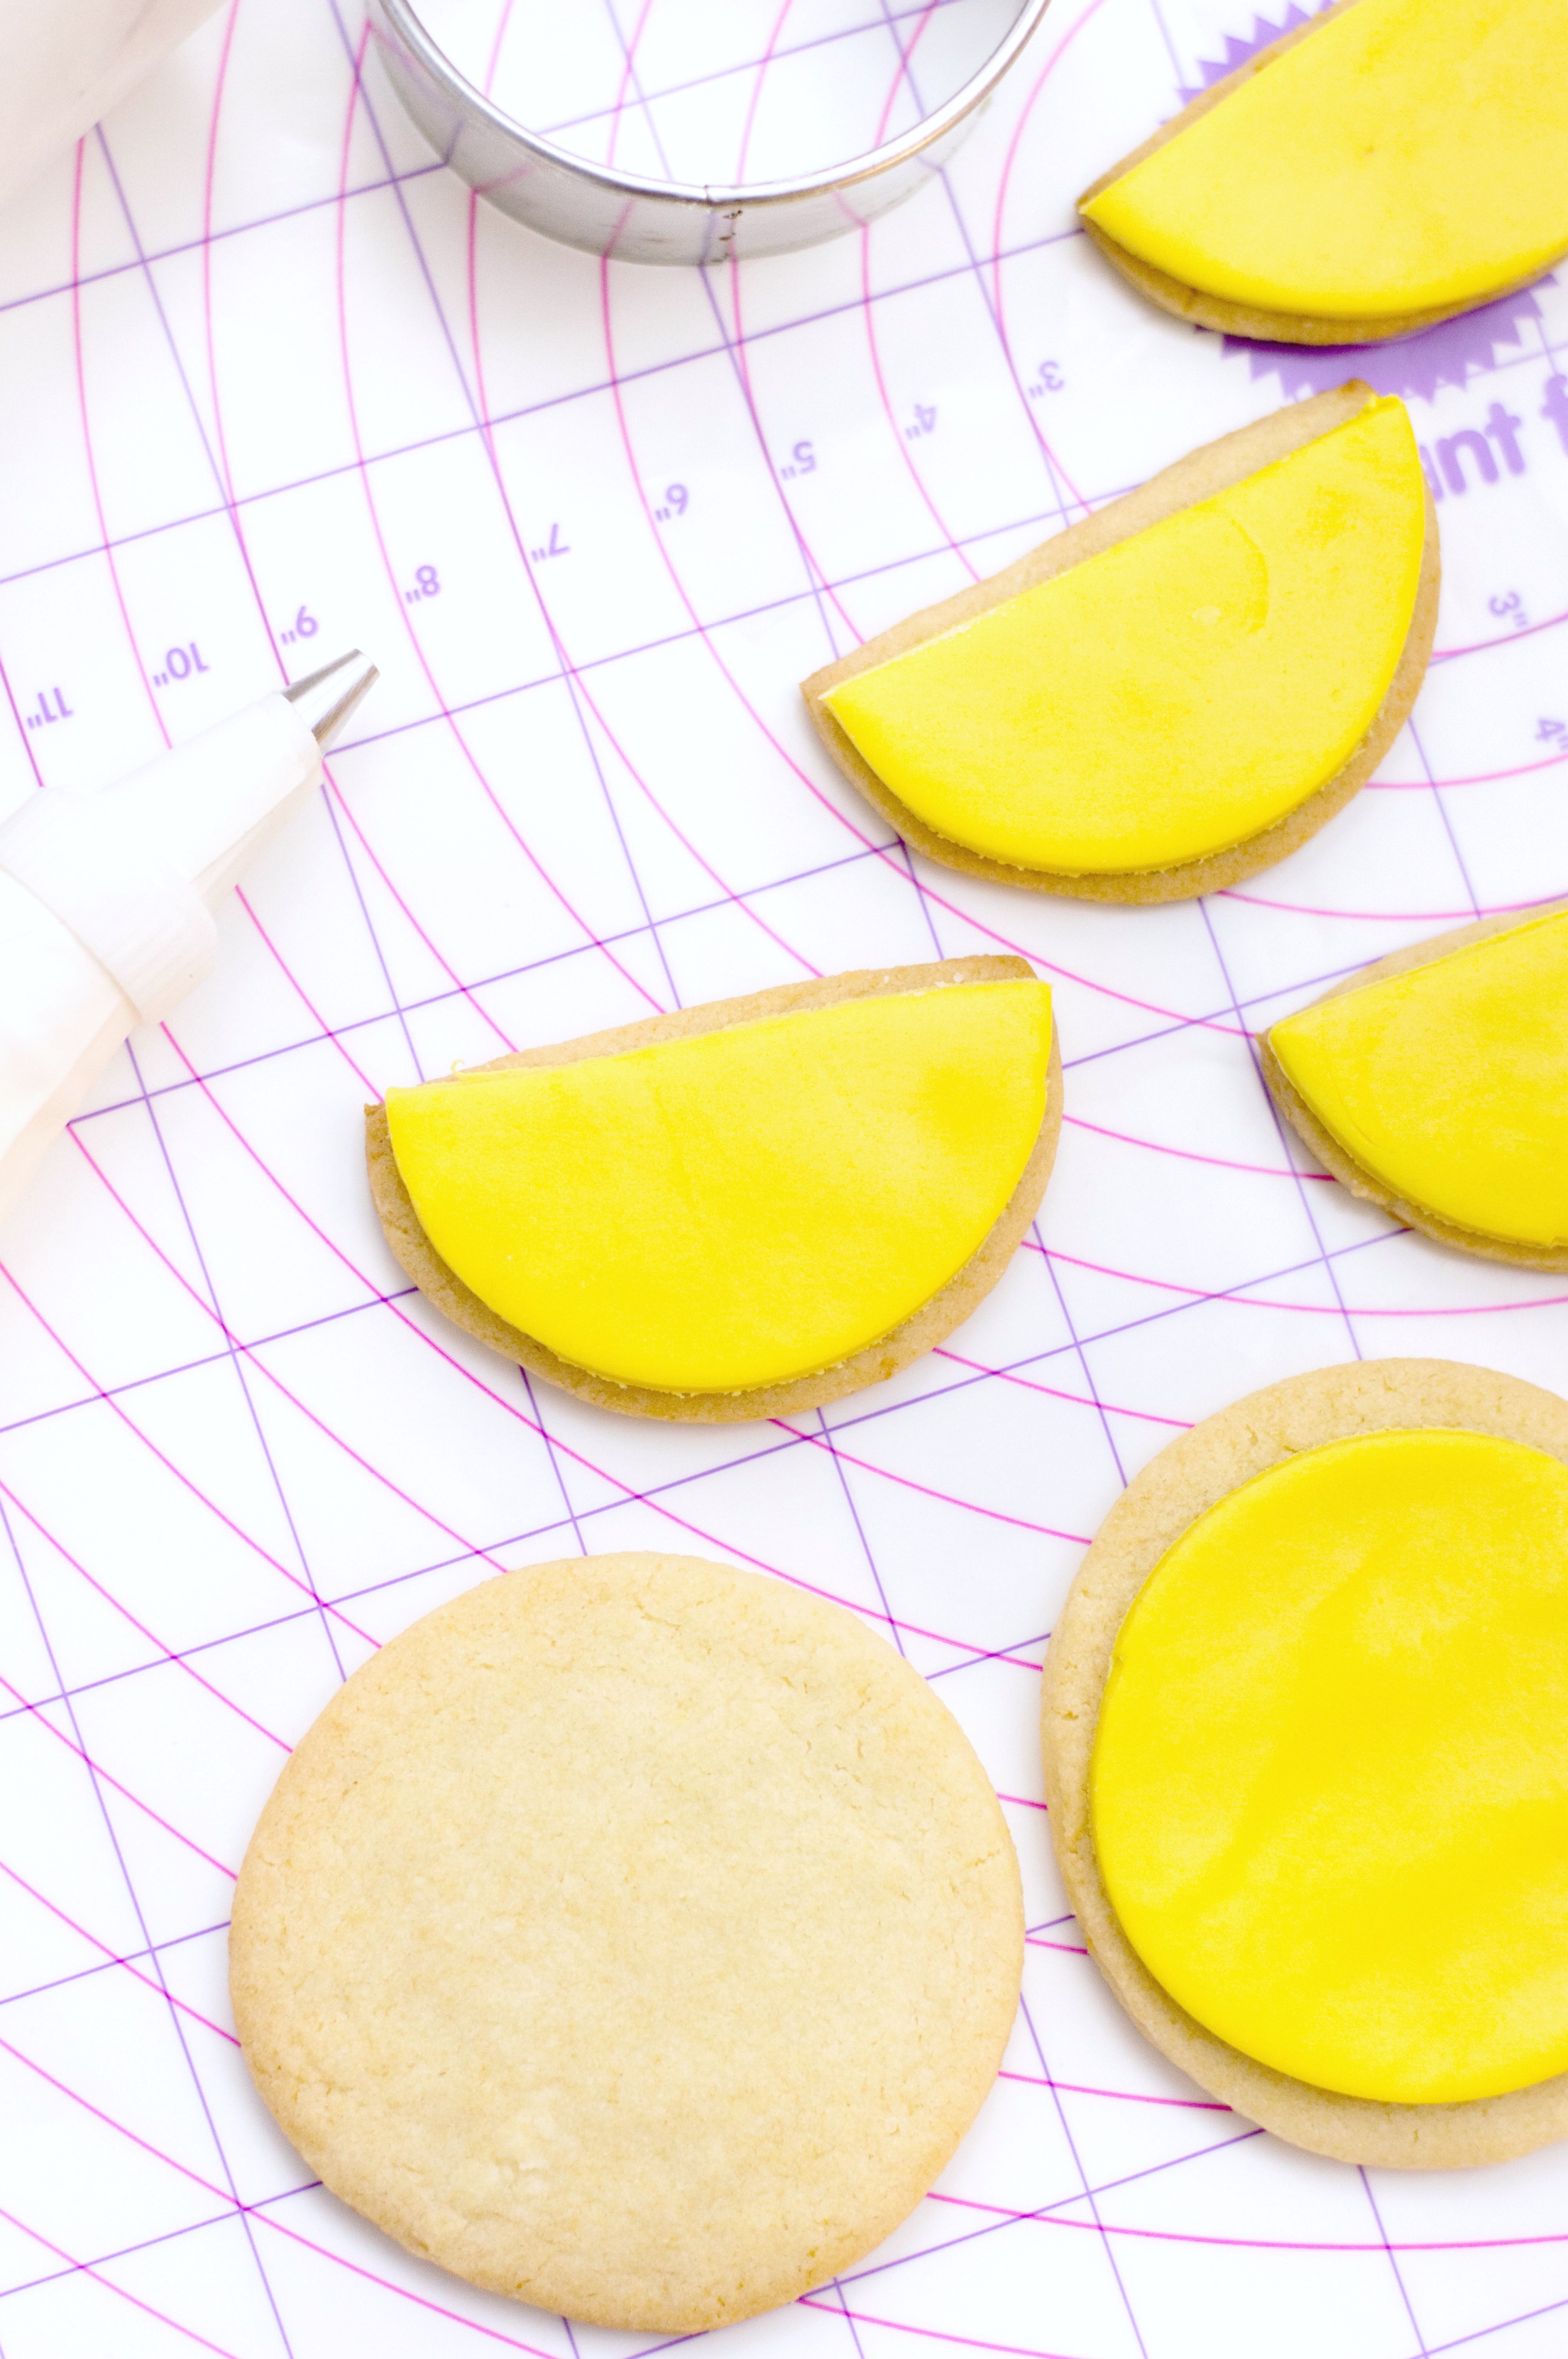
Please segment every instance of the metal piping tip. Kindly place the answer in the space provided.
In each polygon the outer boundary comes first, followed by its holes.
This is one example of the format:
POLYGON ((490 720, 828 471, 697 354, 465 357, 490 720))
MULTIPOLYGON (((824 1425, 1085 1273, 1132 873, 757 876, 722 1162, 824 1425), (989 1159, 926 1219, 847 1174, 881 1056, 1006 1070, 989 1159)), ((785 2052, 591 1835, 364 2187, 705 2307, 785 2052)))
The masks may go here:
POLYGON ((377 678, 378 668, 355 648, 282 690, 287 700, 296 706, 323 751, 330 746, 377 678))

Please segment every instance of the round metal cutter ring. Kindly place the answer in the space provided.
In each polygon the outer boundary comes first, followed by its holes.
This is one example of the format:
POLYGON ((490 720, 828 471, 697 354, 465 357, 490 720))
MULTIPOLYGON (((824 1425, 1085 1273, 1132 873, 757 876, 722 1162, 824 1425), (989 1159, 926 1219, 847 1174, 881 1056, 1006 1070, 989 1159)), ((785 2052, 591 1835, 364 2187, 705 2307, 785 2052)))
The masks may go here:
POLYGON ((539 233, 591 252, 654 264, 706 264, 795 249, 859 227, 921 186, 953 153, 975 116, 1037 29, 1050 0, 1026 0, 1006 38, 981 68, 942 105, 898 137, 844 163, 791 179, 725 187, 656 179, 592 163, 522 125, 484 95, 432 40, 411 0, 379 0, 379 43, 387 72, 407 113, 440 157, 488 201, 539 233))

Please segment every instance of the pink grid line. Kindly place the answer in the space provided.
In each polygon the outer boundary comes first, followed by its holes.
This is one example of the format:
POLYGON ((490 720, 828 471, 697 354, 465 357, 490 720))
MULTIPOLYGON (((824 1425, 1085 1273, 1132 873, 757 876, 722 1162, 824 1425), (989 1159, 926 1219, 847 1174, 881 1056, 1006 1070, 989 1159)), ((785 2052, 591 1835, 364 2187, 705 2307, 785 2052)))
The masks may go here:
MULTIPOLYGON (((962 1486, 941 1481, 917 1482, 844 1448, 844 1437, 852 1425, 868 1427, 886 1416, 901 1416, 905 1407, 933 1405, 975 1386, 994 1386, 998 1395, 1032 1395, 1040 1403, 1042 1416, 1053 1401, 1173 1430, 1188 1420, 1165 1413, 1167 1406, 1119 1405, 1102 1397, 1092 1365, 1094 1352, 1129 1327, 1181 1315, 1190 1305, 1236 1303, 1248 1310, 1268 1308, 1272 1314, 1321 1316, 1326 1305, 1259 1297, 1255 1290, 1274 1281, 1261 1277, 1225 1289, 1192 1287, 1166 1266, 1146 1275, 1136 1266, 1115 1266, 1090 1255, 1068 1256, 1051 1239, 1049 1264, 1054 1283, 1077 1269, 1118 1277, 1138 1287, 1168 1292, 1178 1298, 1168 1307, 1138 1321, 1082 1333, 1066 1319, 1073 1340, 1014 1363, 994 1351, 977 1357, 948 1350, 940 1355, 947 1368, 956 1372, 950 1386, 932 1366, 931 1386, 916 1388, 903 1403, 854 1405, 836 1414, 818 1433, 787 1428, 778 1437, 778 1446, 794 1451, 803 1444, 817 1451, 827 1451, 844 1486, 844 1504, 864 1548, 879 1598, 882 1613, 870 1612, 863 1600, 845 1600, 896 1634, 936 1644, 954 1656, 953 1669, 999 1660, 1016 1669, 1030 1669, 1034 1658, 1021 1650, 981 1646, 975 1638, 938 1633, 931 1628, 929 1614, 918 1621, 898 1610, 906 1569, 885 1541, 873 1549, 848 1487, 851 1474, 939 1500, 965 1517, 978 1550, 986 1526, 1010 1524, 1017 1530, 1051 1536, 1070 1544, 1073 1536, 1053 1525, 1020 1515, 1010 1515, 981 1497, 966 1496, 962 1486), (1084 1380, 1080 1390, 1050 1386, 1024 1374, 1025 1368, 1062 1349, 1073 1349, 1084 1380)), ((959 928, 964 940, 990 940, 1012 947, 993 920, 1001 906, 995 897, 967 896, 958 886, 942 891, 898 849, 877 842, 823 792, 817 777, 795 761, 785 744, 741 689, 732 667, 726 664, 717 636, 725 619, 704 614, 702 600, 681 578, 680 549, 668 533, 660 535, 646 507, 626 398, 626 385, 635 377, 642 378, 647 372, 627 370, 619 364, 617 307, 623 284, 614 273, 602 273, 599 284, 605 389, 610 393, 629 484, 644 506, 643 521, 690 619, 691 634, 711 656, 720 693, 731 699, 750 734, 766 774, 790 777, 795 790, 804 788, 856 848, 851 857, 863 859, 879 887, 907 897, 909 909, 922 912, 920 921, 959 928)), ((595 1440, 586 1449, 577 1443, 585 1436, 581 1422, 561 1416, 560 1431, 550 1431, 551 1418, 530 1397, 526 1410, 463 1367, 399 1303, 390 1300, 350 1249, 356 1241, 333 1238, 286 1186, 270 1158, 271 1146, 266 1130, 244 1113, 220 1104, 214 1087, 222 1069, 189 1055, 174 1042, 186 1079, 176 1086, 200 1089, 249 1157, 279 1193, 290 1218, 328 1245, 362 1290, 365 1307, 393 1318, 404 1335, 417 1336, 420 1352, 443 1371, 449 1386, 454 1375, 491 1404, 500 1406, 520 1431, 540 1438, 560 1479, 570 1521, 590 1530, 593 1516, 613 1511, 618 1503, 650 1506, 678 1531, 746 1561, 767 1561, 743 1552, 714 1533, 712 1516, 700 1522, 660 1505, 642 1479, 629 1483, 615 1470, 615 1436, 600 1450, 595 1440), (597 1496, 574 1507, 568 1488, 569 1479, 603 1487, 615 1494, 608 1506, 597 1496)), ((1027 158, 1032 168, 1036 121, 1040 110, 1052 103, 1056 79, 1065 61, 1071 61, 1073 42, 1102 4, 1101 0, 1081 9, 1033 82, 1007 148, 989 238, 968 244, 969 260, 952 271, 933 275, 928 283, 968 272, 989 283, 988 310, 1020 414, 1035 438, 1046 485, 1046 506, 1065 517, 1068 499, 1086 510, 1099 494, 1084 496, 1062 471, 1056 454, 1041 434, 1013 362, 1007 323, 1011 299, 1003 262, 1007 256, 1040 251, 1049 242, 1036 239, 1004 248, 1000 231, 1005 208, 1019 209, 1027 158)), ((354 398, 354 359, 347 307, 352 290, 343 230, 345 210, 359 191, 392 193, 399 206, 411 248, 419 259, 437 317, 441 316, 439 273, 430 266, 408 204, 409 190, 417 179, 427 181, 430 168, 422 164, 412 174, 390 169, 380 179, 365 179, 351 185, 347 166, 352 135, 360 112, 374 122, 370 94, 362 83, 363 38, 356 25, 344 40, 344 103, 336 195, 323 201, 332 204, 335 223, 341 331, 341 367, 355 425, 354 464, 363 486, 376 563, 395 592, 399 579, 398 553, 379 514, 372 472, 379 457, 364 448, 354 398)), ((244 19, 250 23, 255 13, 236 4, 230 11, 222 33, 221 58, 209 128, 201 237, 188 242, 184 251, 201 251, 209 383, 218 435, 220 508, 231 520, 240 563, 251 588, 256 617, 266 627, 269 609, 263 567, 257 564, 240 524, 255 495, 240 491, 234 481, 223 420, 231 395, 223 381, 212 258, 223 241, 240 233, 218 224, 213 217, 222 112, 244 19)), ((106 1202, 115 1203, 144 1239, 167 1275, 178 1280, 176 1291, 198 1302, 223 1344, 223 1353, 253 1372, 256 1367, 359 1473, 366 1474, 388 1496, 409 1507, 421 1521, 443 1533, 477 1569, 487 1560, 485 1550, 435 1513, 412 1484, 400 1484, 363 1451, 354 1450, 328 1417, 320 1416, 296 1389, 284 1386, 267 1365, 256 1341, 245 1342, 218 1309, 218 1296, 206 1299, 130 1212, 124 1190, 115 1184, 115 1151, 113 1132, 101 1134, 105 1142, 97 1158, 90 1158, 106 1202)), ((602 708, 584 685, 584 677, 615 657, 573 666, 566 647, 560 618, 550 609, 548 579, 542 585, 536 576, 534 592, 558 661, 558 679, 566 685, 583 718, 585 740, 592 745, 591 720, 624 766, 626 776, 674 841, 680 841, 713 881, 722 905, 735 909, 751 924, 761 941, 811 972, 812 963, 791 948, 788 920, 779 926, 767 924, 753 902, 782 880, 739 885, 725 880, 696 836, 676 825, 674 815, 651 797, 646 779, 640 776, 636 744, 623 738, 618 743, 604 727, 602 708)), ((350 875, 354 858, 363 856, 378 878, 410 932, 429 949, 452 986, 452 995, 465 999, 502 1041, 507 1039, 467 968, 460 948, 449 945, 450 956, 437 949, 430 929, 421 916, 421 877, 403 850, 380 842, 373 849, 366 822, 374 815, 374 803, 355 808, 334 788, 331 807, 350 875)), ((83 293, 105 274, 82 267, 82 166, 79 160, 72 209, 72 270, 69 284, 78 365, 84 462, 99 535, 97 560, 107 566, 128 651, 156 707, 136 625, 137 595, 120 576, 114 552, 129 545, 129 537, 115 534, 112 494, 103 478, 96 453, 87 370, 82 360, 83 293)), ((1105 973, 1084 972, 1083 961, 1070 967, 1030 953, 1062 983, 1063 1024, 1071 1031, 1075 997, 1081 992, 1101 1004, 1144 1012, 1170 1026, 1169 1039, 1179 1043, 1184 1034, 1205 1031, 1239 1046, 1248 1028, 1241 1016, 1247 1000, 1230 990, 1219 1009, 1207 1015, 1194 1015, 1158 1004, 1114 978, 1114 962, 1105 973)), ((922 475, 916 446, 908 444, 898 429, 894 392, 887 383, 877 342, 877 309, 888 288, 872 268, 882 232, 864 242, 862 283, 855 304, 845 309, 858 310, 878 387, 883 428, 898 452, 897 465, 911 474, 938 527, 939 544, 960 570, 975 571, 968 552, 978 544, 947 527, 922 475)), ((473 208, 468 209, 467 338, 476 391, 472 427, 485 443, 499 509, 512 529, 525 571, 532 572, 518 532, 496 439, 497 429, 509 413, 494 412, 486 392, 486 310, 505 299, 499 280, 494 291, 481 294, 477 266, 477 228, 473 208)), ((1198 2239, 1215 2249, 1270 2250, 1394 2256, 1398 2252, 1499 2249, 1528 2239, 1482 2239, 1463 2245, 1391 2240, 1382 2233, 1381 2220, 1370 2187, 1367 2191, 1379 2233, 1377 2243, 1298 2241, 1243 2237, 1198 2239)), ((749 308, 749 286, 744 274, 731 273, 729 296, 734 332, 723 328, 718 349, 729 353, 734 362, 762 461, 768 454, 778 421, 766 416, 750 361, 753 332, 744 323, 743 291, 749 308)), ((341 1027, 335 1030, 324 1020, 320 995, 310 991, 307 977, 282 954, 275 932, 264 926, 253 904, 246 907, 259 940, 301 1003, 321 1038, 330 1039, 362 1089, 376 1086, 364 1068, 353 1057, 341 1027)), ((848 630, 841 593, 851 585, 835 582, 796 512, 788 488, 768 473, 771 494, 781 500, 800 551, 803 586, 794 596, 813 599, 825 618, 831 608, 848 630)), ((1108 1136, 1148 1155, 1222 1168, 1248 1179, 1308 1178, 1323 1183, 1320 1175, 1297 1173, 1248 1160, 1245 1156, 1202 1152, 1198 1148, 1114 1129, 1108 1136)), ((953 2346, 1035 2352, 1035 2344, 983 2342, 940 2327, 866 2313, 853 2308, 842 2293, 835 2310, 824 2298, 802 2307, 844 2320, 852 2335, 857 2323, 951 2343, 953 2346)), ((1206 2101, 1160 2098, 1137 2089, 1118 2090, 1027 2074, 1011 2076, 1025 2087, 1037 2087, 1060 2106, 1062 2098, 1121 2104, 1174 2104, 1214 2110, 1206 2101)), ((1563 1299, 1394 1307, 1383 1311, 1353 1310, 1349 1315, 1394 1317, 1515 1316, 1521 1311, 1559 1307, 1563 1299)), ((120 1387, 100 1387, 90 1375, 93 1348, 82 1340, 79 1350, 62 1341, 71 1331, 71 1317, 55 1311, 46 1290, 32 1289, 40 1322, 58 1341, 90 1387, 90 1399, 114 1407, 120 1387)), ((1099 2190, 1091 2190, 1085 2174, 1083 2196, 1068 2199, 1073 2202, 1087 2201, 1096 2216, 1052 2223, 1089 2230, 1108 2251, 1107 2238, 1160 2237, 1172 2241, 1193 2241, 1149 2225, 1119 2226, 1098 2216, 1099 2190)), ((583 935, 583 953, 609 962, 633 995, 641 995, 645 1004, 658 1004, 616 954, 603 930, 595 930, 591 905, 572 911, 583 935)), ((452 708, 444 699, 416 625, 408 630, 433 708, 416 725, 447 730, 460 745, 464 745, 452 708)), ((151 1441, 128 1417, 121 1415, 124 1425, 154 1457, 169 1479, 218 1512, 201 1483, 199 1456, 179 1463, 176 1451, 152 1452, 151 1441)), ((1552 767, 1563 757, 1553 757, 1552 763, 1531 762, 1453 779, 1438 779, 1434 773, 1422 787, 1403 785, 1398 792, 1434 795, 1452 784, 1497 785, 1552 767)), ((678 1481, 701 1484, 745 1467, 757 1452, 753 1442, 741 1443, 721 1453, 720 1460, 678 1481)), ((641 16, 626 43, 620 93, 622 104, 641 103, 635 95, 638 40, 643 37, 652 1, 646 0, 641 16)), ((357 2276, 418 2304, 423 2298, 314 2244, 310 2247, 330 2258, 343 2277, 357 2276)), ((944 2191, 940 2200, 959 2209, 975 2208, 995 2218, 999 2227, 1037 2215, 944 2191)), ((251 2218, 261 2218, 278 2233, 290 2234, 258 2207, 237 2205, 216 2180, 201 2182, 233 2212, 244 2218, 248 2232, 251 2218)), ((473 2331, 515 2347, 531 2347, 437 2303, 424 2303, 426 2309, 473 2331)), ((137 2303, 146 2315, 185 2341, 204 2341, 177 2317, 178 2303, 166 2312, 137 2303)), ((45 2246, 64 2261, 131 2300, 136 2299, 103 2275, 108 2261, 79 2262, 57 2246, 45 2246)), ((42 1722, 86 1766, 85 1751, 50 1721, 38 1704, 28 1704, 14 1689, 7 1690, 30 1716, 42 1722)), ((645 896, 647 929, 663 960, 675 921, 656 917, 645 896)), ((1356 1247, 1327 1247, 1320 1237, 1315 1254, 1298 1266, 1333 1270, 1345 1251, 1356 1247)), ((561 906, 572 909, 559 884, 513 830, 510 832, 561 906)), ((1410 913, 1391 913, 1381 919, 1372 912, 1339 908, 1320 913, 1324 916, 1348 916, 1374 923, 1407 924, 1410 913)), ((783 31, 783 16, 776 17, 764 52, 758 60, 755 97, 783 31)), ((154 1981, 127 1961, 114 1960, 106 1946, 82 1930, 88 1942, 111 1961, 103 1971, 127 1971, 145 1983, 154 1981)), ((1315 914, 1301 904, 1269 903, 1262 896, 1232 897, 1237 902, 1274 906, 1281 914, 1310 919, 1315 914)), ((476 791, 499 809, 496 790, 470 753, 470 773, 476 791)), ((389 973, 368 905, 361 898, 356 905, 385 975, 389 973)), ((1049 1940, 1045 1929, 1031 1936, 1031 1945, 1041 1951, 1077 1952, 1071 1939, 1049 1940)), ((388 979, 387 1008, 365 1021, 380 1022, 390 1016, 406 1022, 408 1010, 399 1005, 388 979)), ((950 184, 946 200, 966 242, 964 202, 956 182, 950 184)), ((893 88, 910 71, 908 45, 893 31, 894 46, 899 55, 893 88)), ((1109 1128, 1073 1118, 1087 1151, 1093 1152, 1093 1140, 1109 1128)), ((321 1605, 315 1589, 270 1556, 299 1593, 321 1605)), ((1444 659, 1481 653, 1498 643, 1481 639, 1473 647, 1443 649, 1444 659)), ((144 1093, 134 1103, 149 1118, 158 1092, 144 1093)), ((145 1811, 148 1807, 110 1777, 103 1782, 145 1811)), ((1128 2302, 1123 2314, 1141 2343, 1138 2322, 1128 2302)), ((17 708, 7 669, 5 686, 15 719, 17 708)), ((1289 997, 1292 986, 1278 981, 1272 986, 1272 995, 1289 997)), ((626 855, 637 891, 644 892, 628 851, 626 855)), ((1534 630, 1544 632, 1566 618, 1560 614, 1534 630)), ((43 1893, 37 1895, 46 1908, 66 1915, 43 1893)), ((1116 1256, 1120 1264, 1136 1264, 1137 1256, 1130 1250, 1116 1256)), ((1015 1799, 1030 1810, 1039 1810, 1034 1796, 1015 1799)), ((1130 1043, 1119 1040, 1098 1054, 1115 1054, 1130 1043)), ((287 482, 265 496, 287 496, 291 487, 287 482)), ((1486 2332, 1501 2331, 1508 2321, 1500 2314, 1486 2332)), ((175 2010, 195 2013, 164 1991, 175 2010)), ((773 336, 792 332, 770 324, 763 332, 773 336)), ((142 1381, 160 1381, 160 1371, 155 1365, 142 1381)), ((443 328, 456 359, 457 343, 448 325, 443 328)), ((1463 861, 1456 838, 1454 860, 1463 875, 1463 861)), ((738 1522, 733 1506, 718 1521, 738 1522)), ((212 1223, 210 1211, 200 1214, 203 1230, 212 1223)), ((37 754, 31 743, 24 749, 37 768, 37 754)), ((1215 940, 1216 962, 1223 971, 1222 945, 1215 940)), ((162 1645, 138 1622, 150 1646, 162 1645)), ((1410 2310, 1411 2330, 1421 2343, 1421 2332, 1410 2310)), ((286 2350, 288 2338, 278 2315, 277 2323, 286 2350)), ((21 1430, 0 1426, 0 1439, 21 1430)), ((1091 2354, 1075 2351, 1068 2359, 1091 2359, 1091 2354)), ((1524 907, 1524 902, 1497 902, 1495 907, 1524 907)), ((0 2341, 4 2340, 4 2309, 0 2306, 0 2341)), ((1213 910, 1210 922, 1218 925, 1222 911, 1213 910)), ((158 1660, 176 1659, 163 1647, 158 1660)), ((1454 913, 1457 918, 1472 914, 1472 906, 1454 913)), ((771 1567, 798 1577, 789 1566, 771 1567)), ((113 2125, 136 2136, 126 2124, 113 2125)), ((97 1576, 79 1567, 89 1581, 97 1576)), ((136 266, 151 269, 145 257, 136 266)), ((1437 2347, 1430 2343, 1420 2344, 1425 2351, 1437 2347)), ((508 460, 508 470, 523 463, 508 460)), ((151 2141, 139 2140, 152 2153, 151 2141)), ((902 2263, 886 2265, 896 2271, 902 2263)))

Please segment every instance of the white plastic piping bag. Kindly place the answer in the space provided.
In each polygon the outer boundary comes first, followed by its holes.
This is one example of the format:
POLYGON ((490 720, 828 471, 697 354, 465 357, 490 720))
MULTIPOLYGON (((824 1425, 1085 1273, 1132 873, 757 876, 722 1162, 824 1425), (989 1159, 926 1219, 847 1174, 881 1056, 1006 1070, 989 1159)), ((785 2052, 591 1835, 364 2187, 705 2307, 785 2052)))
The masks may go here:
POLYGON ((52 1142, 136 1024, 160 1021, 212 967, 217 943, 212 914, 251 858, 321 776, 321 755, 376 677, 376 668, 355 650, 287 690, 273 694, 117 783, 95 789, 38 789, 0 825, 0 1221, 8 1214, 52 1142))
POLYGON ((219 0, 0 0, 0 207, 86 132, 163 57, 215 11, 219 0))

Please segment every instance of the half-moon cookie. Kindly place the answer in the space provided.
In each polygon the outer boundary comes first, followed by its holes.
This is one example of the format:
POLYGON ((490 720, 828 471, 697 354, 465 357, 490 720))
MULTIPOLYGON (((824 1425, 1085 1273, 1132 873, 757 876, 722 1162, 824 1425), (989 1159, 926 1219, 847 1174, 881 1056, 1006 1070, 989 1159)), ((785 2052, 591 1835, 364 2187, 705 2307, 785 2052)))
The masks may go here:
POLYGON ((1538 1269, 1568 1269, 1568 908, 1559 907, 1521 921, 1517 916, 1484 920, 1417 943, 1372 964, 1273 1027, 1260 1041, 1263 1071, 1276 1103, 1324 1166, 1351 1189, 1441 1243, 1538 1269))
POLYGON ((712 1421, 789 1414, 887 1377, 950 1333, 994 1286, 1040 1205, 1061 1125, 1061 1083, 1049 989, 1021 958, 982 957, 826 978, 681 1011, 397 1091, 365 1111, 372 1193, 393 1253, 442 1312, 516 1363, 598 1405, 628 1413, 712 1421))
POLYGON ((850 1613, 778 1580, 689 1558, 639 1554, 553 1563, 488 1581, 419 1621, 354 1672, 300 1742, 263 1812, 238 1880, 230 1951, 235 2017, 247 2062, 278 2124, 330 2189, 413 2252, 484 2288, 604 2326, 681 2335, 746 2318, 829 2280, 891 2233, 939 2175, 991 2085, 1016 2012, 1024 1946, 1018 1868, 995 1793, 960 1727, 916 1671, 850 1613))
POLYGON ((1063 895, 1139 903, 1187 897, 1234 883, 1286 856, 1343 807, 1377 767, 1414 701, 1432 647, 1440 573, 1436 516, 1405 408, 1356 382, 1280 411, 1194 452, 992 578, 913 616, 805 681, 811 718, 841 769, 917 850, 970 874, 1063 895))
POLYGON ((1170 312, 1236 335, 1300 343, 1362 343, 1411 333, 1527 285, 1568 251, 1568 14, 1558 0, 1343 0, 1278 39, 1202 94, 1086 191, 1078 210, 1090 238, 1136 288, 1170 312))
POLYGON ((1514 1378, 1450 1362, 1391 1360, 1323 1370, 1255 1393, 1169 1445, 1135 1480, 1095 1536, 1050 1642, 1042 1719, 1051 1835, 1072 1903, 1111 1989, 1156 2046, 1212 2093, 1294 2144, 1351 2162, 1435 2169, 1508 2158, 1568 2133, 1568 1403, 1514 1378))

